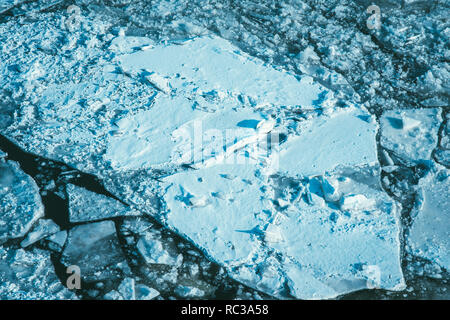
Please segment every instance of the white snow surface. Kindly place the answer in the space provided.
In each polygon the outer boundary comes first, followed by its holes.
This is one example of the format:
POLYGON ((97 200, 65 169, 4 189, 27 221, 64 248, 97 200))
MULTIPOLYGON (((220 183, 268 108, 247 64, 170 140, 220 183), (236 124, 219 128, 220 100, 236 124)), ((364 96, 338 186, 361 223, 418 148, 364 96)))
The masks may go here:
POLYGON ((224 94, 235 95, 243 95, 253 100, 255 104, 298 105, 307 108, 317 107, 318 96, 322 94, 324 99, 328 92, 324 87, 317 83, 309 76, 304 76, 299 79, 289 73, 277 71, 273 67, 264 65, 260 60, 253 58, 242 52, 228 41, 216 36, 206 36, 186 40, 184 43, 170 43, 166 45, 161 45, 128 55, 123 56, 120 63, 125 72, 135 73, 142 70, 151 75, 156 72, 161 78, 168 79, 169 86, 179 91, 191 83, 204 92, 215 90, 224 94))
POLYGON ((380 119, 381 131, 381 137, 380 141, 382 146, 387 149, 392 151, 397 155, 407 161, 418 162, 431 160, 433 149, 437 146, 439 128, 442 121, 441 112, 441 108, 430 108, 428 109, 415 109, 391 110, 384 112, 380 119))

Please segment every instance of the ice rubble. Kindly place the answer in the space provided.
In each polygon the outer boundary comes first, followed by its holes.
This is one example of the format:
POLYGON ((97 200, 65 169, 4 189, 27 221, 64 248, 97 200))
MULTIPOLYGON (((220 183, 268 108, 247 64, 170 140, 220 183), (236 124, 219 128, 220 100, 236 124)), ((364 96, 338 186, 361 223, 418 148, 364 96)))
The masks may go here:
POLYGON ((410 252, 414 255, 425 258, 450 271, 450 231, 449 227, 450 223, 450 201, 449 197, 450 183, 450 171, 442 166, 436 164, 428 173, 425 177, 421 179, 418 185, 418 195, 416 204, 411 214, 413 218, 413 223, 409 231, 408 242, 410 252))
POLYGON ((42 250, 36 248, 31 251, 26 251, 23 249, 17 249, 0 247, 0 300, 19 299, 31 300, 62 299, 76 299, 75 295, 64 287, 56 275, 50 259, 50 254, 42 250))
POLYGON ((440 125, 442 121, 441 112, 441 108, 430 108, 428 109, 415 109, 393 110, 384 112, 380 120, 381 128, 381 137, 380 141, 382 146, 405 160, 415 162, 427 161, 431 160, 433 150, 436 146, 438 139, 438 133, 440 125))
POLYGON ((69 219, 71 223, 86 222, 104 219, 122 216, 139 215, 140 213, 119 202, 104 195, 98 194, 72 184, 67 184, 66 189, 69 201, 69 219))
MULTIPOLYGON (((225 40, 215 37, 188 39, 184 43, 150 44, 129 53, 125 42, 115 49, 126 53, 116 59, 118 66, 101 66, 89 83, 53 86, 44 93, 38 108, 44 123, 30 129, 31 138, 25 145, 36 150, 45 149, 49 142, 40 138, 52 133, 50 153, 82 169, 102 176, 139 169, 148 169, 190 163, 196 170, 182 171, 162 179, 167 210, 164 218, 170 228, 190 239, 216 261, 226 267, 232 277, 270 294, 280 296, 287 283, 292 295, 301 298, 326 298, 367 287, 377 287, 396 290, 403 288, 404 284, 400 267, 398 207, 379 188, 375 138, 377 126, 370 114, 358 107, 335 108, 333 93, 306 76, 296 77, 286 72, 276 70, 242 53, 225 40), (288 140, 280 146, 279 173, 274 166, 268 171, 264 160, 258 157, 244 164, 222 163, 233 155, 225 150, 240 151, 274 130, 293 132, 287 124, 275 121, 264 111, 273 107, 286 107, 313 113, 300 123, 297 134, 290 134, 288 140), (135 89, 136 81, 146 85, 144 99, 122 101, 136 92, 133 88, 120 97, 112 99, 115 83, 125 83, 135 89), (293 187, 278 186, 273 175, 292 179, 293 187), (201 146, 195 145, 195 129, 202 126, 201 146), (82 97, 91 93, 96 97, 93 101, 82 102, 82 97), (228 129, 235 134, 231 140, 223 139, 228 129), (68 130, 60 121, 70 123, 68 130)), ((114 225, 111 221, 76 226, 69 232, 68 243, 62 255, 64 264, 80 264, 83 276, 90 280, 112 276, 99 274, 102 267, 126 263, 117 244, 114 225), (91 253, 93 247, 100 252, 91 253)), ((145 257, 161 251, 158 243, 141 238, 140 253, 145 257)), ((163 254, 156 258, 146 259, 148 263, 178 263, 163 254)), ((148 194, 137 192, 131 199, 138 202, 148 194)), ((270 164, 278 155, 271 153, 265 155, 270 164)), ((132 183, 123 178, 124 185, 132 183)))
POLYGON ((39 195, 39 190, 33 179, 22 171, 17 163, 11 161, 3 162, 0 160, 0 244, 10 239, 23 237, 37 220, 44 215, 44 208, 39 195))
MULTIPOLYGON (((195 243, 216 261, 226 266, 232 276, 252 286, 277 295, 288 281, 295 296, 303 298, 325 298, 372 286, 397 290, 405 287, 400 266, 398 205, 386 196, 379 185, 379 172, 375 139, 377 124, 368 112, 356 107, 325 111, 322 116, 313 116, 299 125, 300 136, 292 136, 280 147, 279 172, 291 177, 311 179, 302 187, 306 193, 290 209, 290 214, 277 212, 273 202, 289 201, 271 198, 268 176, 277 172, 276 166, 267 171, 263 159, 257 158, 253 163, 239 164, 227 159, 233 155, 225 151, 220 157, 208 155, 191 145, 192 139, 177 141, 176 137, 192 137, 196 120, 201 122, 205 129, 216 128, 219 133, 250 120, 269 123, 269 119, 259 107, 267 104, 296 106, 307 110, 330 107, 327 91, 304 78, 299 81, 285 73, 266 67, 230 48, 229 43, 215 38, 190 39, 186 43, 157 46, 121 58, 121 68, 129 74, 142 76, 161 92, 155 100, 153 108, 122 119, 118 124, 119 133, 110 139, 106 155, 115 169, 145 168, 164 163, 178 163, 172 152, 175 148, 181 155, 190 154, 187 163, 192 162, 197 170, 181 172, 162 179, 166 190, 164 198, 168 208, 166 219, 168 225, 195 243), (338 183, 336 194, 324 194, 320 183, 314 182, 315 177, 328 172, 338 183), (270 259, 270 254, 275 249, 289 268, 270 259), (209 103, 201 100, 205 93, 214 92, 215 101, 209 103), (249 104, 236 110, 242 96, 249 104), (163 111, 175 115, 174 121, 168 121, 163 111), (342 252, 329 264, 330 257, 338 250, 342 252), (266 75, 271 75, 278 85, 270 82, 266 75), (348 167, 360 168, 352 172, 348 167), (283 88, 287 88, 289 94, 284 94, 283 88), (307 236, 298 236, 298 230, 307 236), (378 277, 373 279, 373 269, 378 277)), ((235 145, 247 146, 246 141, 257 141, 257 125, 244 132, 234 140, 235 145)), ((230 148, 221 138, 211 142, 220 145, 215 151, 230 148)), ((211 148, 207 141, 202 141, 205 149, 211 148)), ((266 134, 274 128, 273 124, 267 126, 266 134)), ((276 154, 271 154, 267 162, 271 163, 276 154)))
POLYGON ((206 36, 187 40, 182 43, 169 43, 169 45, 155 46, 142 51, 124 56, 119 60, 124 71, 136 74, 140 72, 144 76, 151 76, 157 73, 159 81, 156 86, 165 88, 169 91, 186 89, 190 84, 194 85, 193 90, 205 93, 215 90, 223 94, 230 94, 236 97, 241 96, 251 100, 254 104, 293 105, 298 105, 308 109, 316 107, 321 99, 326 101, 328 91, 308 76, 302 76, 299 80, 294 76, 264 65, 258 60, 244 53, 227 41, 219 37, 210 37, 206 36), (168 82, 161 86, 162 81, 168 82))

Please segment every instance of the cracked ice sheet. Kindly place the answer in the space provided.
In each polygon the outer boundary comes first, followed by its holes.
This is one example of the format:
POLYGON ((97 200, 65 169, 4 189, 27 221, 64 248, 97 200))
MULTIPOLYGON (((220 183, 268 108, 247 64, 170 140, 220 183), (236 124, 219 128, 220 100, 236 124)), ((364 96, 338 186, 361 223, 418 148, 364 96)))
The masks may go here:
MULTIPOLYGON (((326 109, 333 104, 333 94, 307 77, 297 78, 287 73, 278 71, 242 53, 222 39, 207 37, 188 41, 184 45, 174 44, 146 47, 143 51, 119 57, 124 74, 117 74, 113 65, 103 68, 81 85, 62 85, 49 88, 37 108, 44 124, 31 117, 24 120, 38 124, 30 127, 32 137, 25 142, 27 150, 44 151, 83 170, 102 176, 111 169, 104 162, 110 162, 113 174, 121 170, 150 168, 157 165, 177 162, 170 149, 175 145, 175 150, 186 151, 186 142, 174 139, 183 137, 183 128, 191 130, 194 120, 200 119, 206 128, 217 128, 221 130, 241 128, 242 135, 236 140, 243 145, 260 133, 257 128, 241 124, 265 121, 264 114, 255 108, 270 105, 286 105, 326 109), (153 160, 150 146, 163 136, 156 146, 161 154, 153 160), (118 84, 123 94, 118 94, 111 83, 118 84), (86 105, 82 99, 93 94, 97 99, 88 98, 86 105), (151 92, 153 86, 158 92, 156 100, 151 92), (174 64, 169 64, 167 56, 172 56, 174 64), (140 152, 146 153, 151 158, 141 157, 140 152), (139 82, 145 89, 135 89, 139 82), (176 114, 174 124, 169 123, 176 114), (53 137, 51 141, 44 140, 49 136, 53 137), (141 147, 132 151, 136 144, 141 147), (114 148, 118 143, 123 148, 114 148), (230 71, 227 63, 234 67, 230 71)), ((262 197, 271 198, 264 193, 265 177, 258 174, 258 165, 219 165, 212 162, 210 167, 199 166, 199 170, 173 175, 165 180, 167 191, 165 198, 171 211, 167 213, 167 224, 195 242, 217 261, 228 268, 237 267, 231 274, 237 279, 260 279, 266 292, 273 294, 282 289, 284 281, 288 281, 295 295, 306 298, 335 296, 350 289, 333 289, 326 283, 327 277, 307 270, 299 272, 299 263, 288 257, 284 271, 280 263, 270 258, 262 244, 262 234, 273 229, 268 226, 274 210, 262 197), (202 176, 210 185, 197 190, 195 184, 202 176), (253 256, 261 260, 262 266, 252 264, 253 256), (249 264, 249 272, 243 272, 246 263, 249 264), (289 279, 282 277, 283 272, 290 274, 289 279), (318 295, 314 295, 315 289, 322 288, 318 295), (223 188, 216 190, 216 185, 223 188)), ((313 118, 325 127, 331 122, 329 131, 350 142, 345 146, 361 152, 356 159, 340 158, 343 165, 370 165, 375 151, 362 142, 372 145, 373 124, 368 114, 361 111, 363 117, 355 118, 358 114, 350 108, 341 114, 363 131, 350 136, 336 124, 333 131, 333 118, 313 118), (358 139, 356 134, 361 134, 368 140, 358 139)), ((146 192, 135 191, 132 196, 126 187, 122 195, 136 203, 148 196, 146 192)), ((343 261, 342 274, 348 274, 349 265, 361 261, 343 261)), ((318 170, 330 170, 339 163, 325 162, 318 170)), ((289 164, 291 174, 303 176, 308 172, 297 172, 298 167, 289 164)), ((389 256, 393 264, 399 261, 399 255, 389 256)), ((381 282, 381 287, 391 288, 390 283, 381 282)), ((339 151, 336 144, 331 152, 339 151)), ((133 185, 122 178, 122 183, 133 185)), ((355 199, 350 197, 347 206, 355 199)), ((255 285, 255 280, 249 280, 251 285, 255 285)))
POLYGON ((408 238, 409 247, 412 254, 425 258, 439 265, 447 270, 450 270, 450 231, 449 227, 450 223, 450 202, 449 198, 450 182, 450 171, 444 167, 436 164, 425 177, 421 179, 418 185, 418 199, 412 213, 413 221, 408 238))
POLYGON ((231 144, 235 139, 242 142, 258 133, 257 128, 250 128, 242 127, 242 123, 251 122, 259 123, 265 120, 261 114, 246 108, 222 110, 210 113, 195 109, 191 101, 183 97, 173 97, 161 96, 156 99, 153 108, 140 112, 135 115, 124 118, 118 122, 118 133, 110 138, 107 151, 105 157, 116 170, 148 168, 152 166, 171 163, 175 164, 190 163, 211 158, 215 152, 220 152, 227 141, 231 144), (194 140, 196 139, 203 139, 198 145, 194 140))
POLYGON ((359 289, 377 287, 395 290, 405 288, 400 264, 399 221, 399 208, 383 191, 379 184, 379 168, 369 166, 377 163, 375 142, 376 124, 367 113, 349 108, 310 120, 311 129, 301 143, 293 144, 288 142, 283 148, 291 157, 280 156, 280 171, 302 178, 296 200, 272 199, 289 208, 286 212, 278 213, 272 204, 270 190, 274 183, 268 183, 263 165, 228 165, 220 164, 194 171, 179 173, 163 179, 167 184, 165 199, 168 207, 167 220, 168 224, 201 247, 213 259, 226 266, 233 277, 276 296, 285 281, 289 283, 293 294, 300 298, 328 298, 359 289), (290 149, 299 146, 309 154, 307 160, 316 160, 317 169, 307 165, 295 166, 302 154, 296 149, 297 158, 290 149), (329 171, 334 182, 324 185, 320 177, 307 177, 324 173, 329 171), (273 249, 282 256, 284 263, 268 263, 273 249), (332 141, 317 148, 317 137, 323 138, 324 131, 331 136, 332 141), (259 270, 272 269, 267 275, 259 270), (333 162, 332 155, 340 153, 333 162), (346 169, 350 165, 362 167, 346 169), (317 129, 311 126, 319 122, 317 129))
POLYGON ((400 157, 408 161, 418 162, 431 160, 432 153, 438 142, 438 133, 441 122, 442 123, 441 108, 431 108, 429 109, 417 109, 391 110, 384 112, 380 119, 381 131, 381 137, 380 142, 383 147, 393 152, 400 157))
POLYGON ((308 108, 316 107, 332 95, 324 87, 317 83, 309 76, 303 76, 298 79, 289 73, 281 72, 242 52, 226 40, 215 36, 201 37, 187 40, 183 43, 164 46, 156 46, 150 49, 124 56, 120 59, 122 68, 127 72, 134 74, 139 73, 150 76, 156 73, 160 82, 165 82, 168 89, 183 90, 191 83, 195 85, 193 90, 207 92, 214 90, 227 95, 248 97, 254 104, 261 105, 267 104, 288 106, 297 105, 308 108))

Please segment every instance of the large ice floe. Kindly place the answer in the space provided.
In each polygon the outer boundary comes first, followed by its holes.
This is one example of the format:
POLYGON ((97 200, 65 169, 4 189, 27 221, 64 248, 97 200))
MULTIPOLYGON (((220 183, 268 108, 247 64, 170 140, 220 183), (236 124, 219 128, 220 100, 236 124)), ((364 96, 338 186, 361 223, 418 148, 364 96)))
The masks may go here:
POLYGON ((450 231, 449 227, 450 221, 450 201, 448 195, 450 188, 450 171, 439 165, 435 165, 425 177, 421 179, 418 185, 418 199, 412 213, 413 223, 409 231, 408 243, 410 251, 413 255, 423 257, 445 269, 450 271, 450 231))
MULTIPOLYGON (((110 49, 117 54, 111 62, 100 64, 90 79, 83 82, 53 85, 43 93, 35 110, 41 119, 37 122, 30 111, 20 124, 31 123, 25 140, 11 128, 4 132, 29 151, 46 154, 106 179, 106 186, 119 197, 145 212, 153 214, 170 228, 191 241, 213 260, 224 266, 232 278, 277 297, 330 298, 352 291, 367 288, 402 290, 405 286, 400 265, 399 216, 400 206, 381 189, 376 144, 377 122, 364 108, 353 104, 337 104, 334 93, 308 76, 296 76, 268 65, 242 52, 226 40, 212 35, 181 41, 156 44, 143 38, 117 37, 110 49), (153 207, 148 197, 160 196, 162 205, 153 207), (277 115, 280 110, 290 115, 284 118, 277 115), (139 182, 133 181, 137 171, 139 182), (164 173, 155 177, 155 171, 164 173)), ((126 263, 118 252, 113 222, 98 222, 73 228, 69 233, 69 242, 62 254, 67 264, 82 264, 88 271, 88 277, 94 277, 105 264, 120 263, 126 270, 126 263), (93 257, 86 248, 102 249, 107 247, 112 249, 106 260, 93 257)), ((145 257, 162 247, 150 239, 141 240, 139 247, 145 257)), ((72 211, 70 217, 76 221, 97 220, 88 213, 72 211)), ((162 254, 149 260, 175 264, 177 260, 162 254)), ((69 200, 76 203, 80 190, 69 187, 69 200)), ((114 216, 109 210, 101 210, 101 219, 114 216)), ((415 121, 403 121, 403 125, 414 126, 415 121)), ((189 288, 180 288, 189 297, 189 288)))
POLYGON ((30 229, 35 222, 44 215, 44 209, 39 194, 39 190, 33 179, 21 170, 19 166, 16 162, 8 161, 3 161, 0 157, 0 244, 10 239, 23 237, 30 229))

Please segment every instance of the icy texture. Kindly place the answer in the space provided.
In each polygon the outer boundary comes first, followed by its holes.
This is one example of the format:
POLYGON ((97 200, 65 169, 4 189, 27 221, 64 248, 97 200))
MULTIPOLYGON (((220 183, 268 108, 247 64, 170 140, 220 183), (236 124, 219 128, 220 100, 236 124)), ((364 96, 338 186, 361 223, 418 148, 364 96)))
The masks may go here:
MULTIPOLYGON (((267 188, 252 166, 235 166, 218 165, 213 167, 190 172, 179 173, 165 179, 168 185, 165 197, 169 210, 167 220, 176 230, 198 244, 215 260, 225 265, 234 277, 254 287, 274 293, 280 292, 285 281, 289 282, 294 295, 300 298, 328 298, 359 289, 376 287, 397 290, 405 288, 400 263, 399 222, 399 207, 382 190, 379 184, 379 169, 369 168, 362 170, 346 169, 327 177, 312 177, 298 185, 289 199, 277 198, 278 208, 271 205, 270 194, 265 194, 261 191, 267 188), (286 263, 280 263, 270 257, 274 248, 286 263), (377 274, 374 280, 373 269, 377 274)), ((280 192, 290 193, 286 190, 272 190, 275 195, 280 192)))
POLYGON ((65 187, 68 194, 69 204, 70 222, 86 222, 122 216, 139 215, 138 211, 132 209, 118 201, 103 195, 92 192, 80 187, 70 184, 65 187))
MULTIPOLYGON (((123 66, 104 76, 94 77, 92 70, 109 58, 103 52, 112 36, 108 31, 105 36, 105 21, 109 18, 116 23, 118 16, 132 21, 126 34, 150 34, 156 38, 174 38, 176 33, 182 38, 203 31, 197 24, 214 31, 238 44, 244 50, 267 61, 297 73, 303 72, 312 74, 330 87, 353 87, 372 110, 419 105, 438 106, 447 105, 445 97, 448 86, 447 49, 447 24, 443 23, 448 6, 445 2, 408 1, 403 5, 390 1, 375 1, 382 7, 383 28, 378 31, 365 29, 365 8, 367 1, 288 1, 281 3, 262 1, 193 1, 161 2, 150 7, 146 1, 115 0, 106 2, 106 6, 114 6, 111 17, 96 19, 94 24, 83 17, 83 28, 71 34, 61 31, 60 14, 53 16, 53 10, 42 11, 43 19, 29 19, 29 11, 24 12, 26 19, 18 22, 14 17, 3 17, 13 20, 1 25, 3 49, 1 62, 3 90, 0 94, 17 101, 17 117, 13 116, 12 107, 0 105, 0 129, 28 150, 63 160, 103 178, 108 167, 102 159, 105 148, 104 142, 120 132, 114 132, 116 121, 153 108, 163 96, 180 95, 179 83, 158 73, 144 72, 123 66), (81 86, 60 84, 66 82, 81 82, 81 86), (153 89, 159 92, 156 100, 152 99, 153 89), (427 8, 426 15, 416 8, 427 8), (11 131, 5 129, 14 121, 11 131), (43 88, 50 88, 47 93, 42 94, 43 88), (41 30, 48 30, 43 38, 41 30), (121 70, 128 75, 117 74, 121 70)), ((115 186, 107 186, 119 191, 118 195, 146 208, 147 199, 154 191, 152 172, 144 170, 138 174, 108 175, 114 177, 115 186)), ((343 210, 357 211, 373 204, 373 197, 358 192, 339 198, 340 185, 332 181, 322 184, 323 199, 333 202, 343 210)), ((129 37, 123 43, 120 35, 111 46, 110 55, 136 52, 142 56, 154 49, 154 43, 144 38, 129 37)), ((264 231, 264 241, 277 244, 284 239, 279 225, 270 224, 264 231)), ((131 162, 129 168, 125 162, 116 161, 114 169, 130 169, 147 168, 155 163, 131 162)), ((303 281, 309 279, 323 296, 329 295, 328 288, 314 278, 303 274, 303 281)), ((286 261, 285 268, 289 277, 295 279, 299 273, 295 263, 286 261)), ((306 189, 306 200, 322 203, 321 197, 309 190, 305 181, 300 184, 306 189)), ((211 111, 211 104, 197 97, 195 108, 211 111)), ((286 199, 278 197, 274 203, 277 210, 284 210, 288 204, 286 199)), ((290 289, 297 295, 304 294, 303 287, 289 280, 290 289)), ((373 268, 359 266, 355 269, 371 274, 373 268)), ((182 93, 193 99, 193 85, 182 93)), ((293 170, 288 174, 304 176, 306 172, 293 170)), ((271 266, 259 268, 269 274, 273 271, 271 266)), ((263 282, 272 288, 269 278, 265 276, 263 282)), ((287 143, 299 137, 289 134, 287 143)), ((281 114, 280 120, 288 122, 288 116, 281 114)), ((355 162, 358 167, 365 162, 360 158, 355 162)), ((201 205, 203 200, 194 199, 192 203, 201 205)), ((325 164, 321 168, 333 167, 336 163, 325 164)), ((339 222, 339 216, 332 215, 332 219, 339 222)), ((246 103, 252 106, 252 99, 247 99, 246 103)), ((109 11, 99 6, 101 13, 109 11)), ((115 155, 125 158, 116 150, 115 155)))
POLYGON ((21 247, 26 247, 50 235, 57 233, 59 231, 59 226, 55 224, 52 220, 48 219, 40 219, 30 232, 28 233, 26 237, 21 243, 21 247))
POLYGON ((155 289, 147 287, 148 286, 138 284, 135 288, 136 292, 137 299, 142 300, 151 300, 159 296, 159 292, 155 289))
POLYGON ((35 300, 60 299, 76 299, 75 295, 64 287, 56 275, 50 259, 50 254, 42 250, 36 249, 29 251, 21 249, 6 248, 0 247, 0 300, 15 299, 35 300))
POLYGON ((427 176, 421 179, 418 185, 418 200, 412 213, 413 219, 413 223, 409 232, 408 241, 411 253, 418 256, 425 258, 439 265, 447 270, 450 270, 450 203, 449 193, 450 187, 450 171, 441 166, 435 165, 427 176))
POLYGON ((39 190, 34 180, 22 171, 17 163, 11 161, 5 162, 0 162, 0 243, 4 242, 9 239, 23 237, 32 226, 34 222, 44 215, 44 209, 39 194, 39 190))
POLYGON ((66 266, 75 265, 80 267, 81 273, 81 277, 87 281, 116 278, 122 274, 129 272, 129 268, 119 244, 114 223, 112 220, 94 223, 77 226, 71 229, 69 233, 66 246, 62 254, 62 261, 66 266))
POLYGON ((307 108, 316 107, 320 101, 317 97, 322 93, 324 101, 328 92, 324 87, 313 81, 312 77, 304 76, 298 80, 292 75, 278 71, 269 66, 263 65, 260 60, 255 59, 244 53, 227 41, 218 37, 200 37, 180 43, 164 46, 157 46, 153 48, 125 56, 121 60, 121 66, 125 72, 131 73, 142 70, 144 76, 152 76, 154 72, 160 80, 156 83, 150 79, 153 84, 161 91, 179 90, 190 85, 201 88, 200 93, 206 93, 216 89, 219 93, 235 96, 243 95, 257 105, 266 104, 290 106, 288 105, 297 105, 307 108), (159 84, 164 81, 168 81, 163 87, 159 84))
POLYGON ((172 257, 167 250, 164 249, 161 242, 157 239, 154 239, 150 233, 148 233, 137 242, 137 248, 139 252, 147 263, 154 264, 161 264, 172 265, 181 264, 182 260, 182 256, 181 254, 177 257, 172 257))
POLYGON ((67 232, 68 231, 64 230, 54 234, 47 238, 46 237, 46 242, 47 244, 50 249, 57 252, 61 252, 63 248, 67 238, 67 232))
POLYGON ((302 175, 306 176, 323 173, 332 170, 337 166, 358 166, 368 164, 377 164, 377 159, 376 142, 375 138, 377 127, 376 121, 367 113, 360 110, 345 110, 336 112, 329 117, 319 117, 313 121, 309 121, 302 127, 300 136, 291 138, 281 147, 279 163, 280 163, 280 171, 285 172, 289 175, 302 175))
POLYGON ((408 161, 419 162, 431 159, 433 149, 436 148, 439 128, 442 121, 440 107, 433 109, 420 109, 392 110, 384 112, 380 120, 381 128, 381 145, 385 148, 393 152, 400 157, 408 161))

